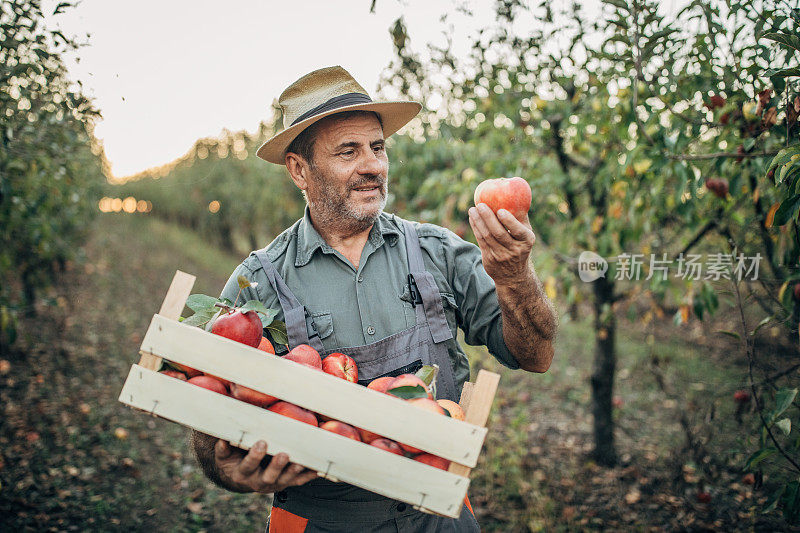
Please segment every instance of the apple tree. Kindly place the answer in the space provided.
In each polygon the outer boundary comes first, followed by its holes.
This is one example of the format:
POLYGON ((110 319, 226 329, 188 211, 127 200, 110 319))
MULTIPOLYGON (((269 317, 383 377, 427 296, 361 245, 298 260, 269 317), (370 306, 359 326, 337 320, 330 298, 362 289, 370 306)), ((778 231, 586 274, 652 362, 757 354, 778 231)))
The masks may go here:
MULTIPOLYGON (((20 310, 32 311, 37 292, 53 283, 54 274, 70 259, 75 257, 95 212, 103 176, 102 149, 92 137, 92 123, 99 113, 78 87, 69 80, 61 55, 80 46, 74 39, 44 26, 41 2, 37 0, 12 0, 0 4, 0 112, 0 280, 0 346, 14 341, 16 318, 20 310)), ((55 7, 56 15, 69 5, 62 2, 55 7)))
POLYGON ((796 113, 778 110, 778 92, 789 91, 769 69, 776 65, 792 66, 792 58, 759 41, 758 35, 787 27, 789 16, 774 2, 693 2, 675 14, 664 14, 658 2, 605 2, 599 13, 577 3, 559 10, 546 1, 534 6, 511 0, 497 3, 497 24, 476 36, 469 59, 459 62, 448 47, 429 47, 427 60, 411 49, 402 19, 391 29, 397 57, 385 81, 385 91, 442 103, 411 126, 409 138, 396 140, 389 154, 400 164, 392 170, 398 208, 420 213, 423 217, 461 230, 475 185, 489 177, 521 175, 533 187, 532 223, 540 244, 562 260, 561 285, 569 304, 586 298, 593 310, 595 329, 595 362, 591 379, 594 422, 594 458, 605 466, 616 463, 612 403, 616 358, 617 314, 636 296, 650 307, 643 320, 671 311, 679 323, 713 312, 719 305, 719 281, 747 277, 747 297, 773 312, 777 287, 786 279, 785 243, 794 238, 790 228, 773 231, 779 189, 765 176, 770 160, 795 133, 796 113), (607 274, 587 284, 578 279, 576 259, 582 251, 593 251, 610 262, 607 274), (700 250, 716 261, 698 276, 687 275, 686 260, 700 250), (753 261, 760 253, 762 277, 755 278, 753 261))

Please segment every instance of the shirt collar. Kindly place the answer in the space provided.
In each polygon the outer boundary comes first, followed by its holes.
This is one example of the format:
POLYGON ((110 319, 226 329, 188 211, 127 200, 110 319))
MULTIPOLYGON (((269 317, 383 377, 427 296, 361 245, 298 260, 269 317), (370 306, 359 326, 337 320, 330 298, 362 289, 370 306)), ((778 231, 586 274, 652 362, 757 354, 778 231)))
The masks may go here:
MULTIPOLYGON (((312 224, 308 206, 306 206, 304 214, 297 231, 297 251, 295 261, 295 266, 300 267, 308 264, 316 250, 320 249, 324 254, 333 254, 334 250, 321 236, 312 224)), ((391 247, 395 245, 401 233, 393 214, 381 213, 370 231, 367 243, 373 250, 377 249, 387 241, 391 247)))

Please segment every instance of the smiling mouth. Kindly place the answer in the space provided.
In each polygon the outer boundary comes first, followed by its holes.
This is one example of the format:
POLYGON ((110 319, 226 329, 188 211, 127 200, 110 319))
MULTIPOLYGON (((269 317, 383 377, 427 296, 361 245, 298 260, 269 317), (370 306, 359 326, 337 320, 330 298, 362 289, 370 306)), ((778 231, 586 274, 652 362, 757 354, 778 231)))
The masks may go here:
POLYGON ((371 186, 359 187, 353 188, 353 190, 361 192, 368 192, 373 191, 380 190, 380 185, 375 185, 371 186))

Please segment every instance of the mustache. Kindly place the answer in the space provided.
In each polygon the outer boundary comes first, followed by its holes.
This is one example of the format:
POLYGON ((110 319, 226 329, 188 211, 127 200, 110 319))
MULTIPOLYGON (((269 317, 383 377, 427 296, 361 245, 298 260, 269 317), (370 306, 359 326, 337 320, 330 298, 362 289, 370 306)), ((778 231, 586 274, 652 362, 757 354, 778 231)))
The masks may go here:
POLYGON ((384 179, 379 176, 368 176, 358 180, 350 185, 350 189, 354 189, 359 188, 376 186, 380 187, 384 189, 388 180, 384 179))

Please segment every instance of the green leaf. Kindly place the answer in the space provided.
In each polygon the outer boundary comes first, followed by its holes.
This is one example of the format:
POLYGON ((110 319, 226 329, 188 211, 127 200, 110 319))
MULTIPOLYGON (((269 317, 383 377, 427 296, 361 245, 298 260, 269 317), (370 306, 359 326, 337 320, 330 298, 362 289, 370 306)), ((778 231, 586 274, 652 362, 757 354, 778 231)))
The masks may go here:
POLYGON ((205 309, 214 308, 215 305, 219 300, 216 298, 202 294, 192 294, 187 298, 186 305, 188 307, 196 312, 205 309))
POLYGON ((772 316, 768 316, 761 320, 759 323, 749 335, 754 336, 760 329, 766 325, 771 321, 773 317, 772 316))
POLYGON ((421 379, 426 385, 430 386, 434 380, 438 371, 438 367, 431 365, 424 365, 414 374, 421 379))
MULTIPOLYGON (((796 143, 798 144, 791 145, 781 150, 773 159, 768 169, 768 172, 775 169, 779 166, 783 165, 789 162, 794 155, 800 153, 800 143, 796 143)), ((775 182, 778 183, 777 177, 775 182)))
POLYGON ((258 284, 254 282, 250 282, 245 276, 241 275, 240 274, 237 278, 238 285, 240 289, 243 289, 248 287, 255 286, 258 284))
POLYGON ((795 194, 782 202, 775 214, 773 224, 775 226, 780 226, 785 224, 795 216, 800 206, 800 194, 795 194))
POLYGON ((784 412, 793 402, 798 392, 797 388, 793 389, 783 388, 776 393, 776 407, 771 417, 773 421, 784 412))
POLYGON ((773 447, 766 447, 768 448, 763 448, 752 454, 748 459, 745 464, 745 470, 749 470, 753 469, 753 467, 769 457, 773 455, 777 452, 777 449, 773 447))
POLYGON ((763 35, 762 38, 768 39, 779 43, 788 48, 796 51, 800 51, 800 37, 793 35, 774 32, 770 32, 763 35))
POLYGON ((266 327, 275 343, 288 346, 288 337, 285 324, 283 321, 273 320, 271 324, 266 327))
POLYGON ((729 336, 738 340, 741 340, 741 336, 738 333, 730 331, 723 330, 719 330, 717 333, 723 334, 729 336))
POLYGON ((428 391, 423 387, 419 385, 415 385, 413 386, 403 386, 394 388, 387 390, 387 393, 405 400, 419 398, 428 398, 428 391))
POLYGON ((243 313, 254 311, 264 316, 260 316, 263 326, 265 327, 272 323, 274 317, 278 314, 278 310, 266 308, 266 306, 261 302, 257 300, 249 300, 239 309, 243 313))
POLYGON ((753 147, 755 144, 755 138, 751 137, 746 139, 743 142, 743 149, 746 151, 750 151, 753 147))
POLYGON ((626 1, 620 0, 604 0, 604 3, 606 3, 614 6, 620 9, 625 12, 629 12, 629 6, 626 1))
POLYGON ((791 433, 791 422, 789 418, 784 418, 775 423, 776 428, 777 427, 787 436, 791 433))
POLYGON ((216 313, 216 311, 204 312, 200 311, 182 320, 182 323, 189 326, 202 326, 209 322, 216 313))

